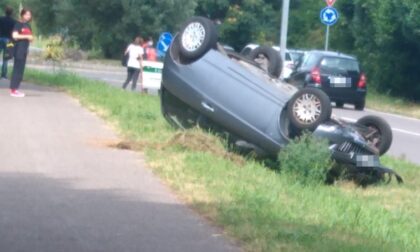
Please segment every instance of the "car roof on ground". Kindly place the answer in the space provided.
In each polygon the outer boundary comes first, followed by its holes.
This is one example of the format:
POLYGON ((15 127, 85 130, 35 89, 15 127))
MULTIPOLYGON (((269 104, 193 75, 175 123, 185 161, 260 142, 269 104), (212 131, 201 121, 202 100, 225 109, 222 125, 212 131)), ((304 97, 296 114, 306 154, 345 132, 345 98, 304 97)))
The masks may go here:
POLYGON ((315 50, 312 50, 307 52, 307 53, 320 54, 318 55, 328 56, 344 58, 349 59, 356 60, 358 59, 354 56, 348 55, 340 52, 328 51, 315 50))

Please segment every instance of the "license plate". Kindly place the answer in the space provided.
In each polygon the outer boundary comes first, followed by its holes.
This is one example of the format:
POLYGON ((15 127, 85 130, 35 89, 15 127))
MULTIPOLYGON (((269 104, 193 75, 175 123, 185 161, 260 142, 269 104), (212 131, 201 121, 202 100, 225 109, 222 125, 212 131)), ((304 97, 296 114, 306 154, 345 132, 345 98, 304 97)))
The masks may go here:
POLYGON ((375 155, 357 155, 356 158, 356 166, 359 167, 379 167, 380 165, 379 157, 375 155))
POLYGON ((334 87, 347 88, 351 87, 351 78, 341 77, 330 77, 330 83, 331 87, 334 87))

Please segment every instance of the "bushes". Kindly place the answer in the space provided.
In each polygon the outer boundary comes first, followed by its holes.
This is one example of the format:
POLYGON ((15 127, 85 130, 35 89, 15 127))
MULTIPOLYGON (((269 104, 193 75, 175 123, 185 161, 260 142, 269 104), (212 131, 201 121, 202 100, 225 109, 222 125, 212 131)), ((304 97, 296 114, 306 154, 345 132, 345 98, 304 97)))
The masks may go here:
POLYGON ((64 55, 64 42, 62 37, 58 35, 54 35, 49 37, 46 42, 46 47, 44 53, 44 59, 53 61, 58 62, 62 60, 64 55))
POLYGON ((328 148, 328 144, 326 140, 317 138, 309 134, 306 133, 289 143, 284 149, 282 149, 279 155, 281 173, 290 179, 305 185, 310 184, 317 184, 324 183, 328 172, 333 164, 330 152, 328 148))
POLYGON ((87 58, 85 53, 81 50, 78 45, 70 42, 70 40, 64 38, 62 35, 57 34, 47 37, 46 39, 42 39, 38 46, 42 48, 43 52, 42 59, 56 63, 58 63, 64 60, 70 60, 77 61, 82 60, 87 58))

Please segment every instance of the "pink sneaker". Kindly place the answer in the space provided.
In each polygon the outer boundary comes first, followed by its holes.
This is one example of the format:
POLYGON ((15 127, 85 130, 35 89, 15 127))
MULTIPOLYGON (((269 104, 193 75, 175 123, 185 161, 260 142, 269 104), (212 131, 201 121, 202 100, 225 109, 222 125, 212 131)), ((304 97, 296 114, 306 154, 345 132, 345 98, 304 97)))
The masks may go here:
POLYGON ((15 97, 21 98, 26 96, 25 95, 25 94, 17 90, 11 90, 10 95, 10 96, 15 97))

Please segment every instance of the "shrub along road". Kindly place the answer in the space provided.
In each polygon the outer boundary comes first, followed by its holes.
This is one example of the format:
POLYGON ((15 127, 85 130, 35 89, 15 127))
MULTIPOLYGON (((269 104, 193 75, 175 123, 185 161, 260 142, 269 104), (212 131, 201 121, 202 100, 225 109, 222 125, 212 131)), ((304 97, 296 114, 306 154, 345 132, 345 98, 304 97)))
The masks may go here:
POLYGON ((10 97, 5 82, 0 81, 0 161, 0 251, 190 251, 224 251, 237 250, 220 234, 220 230, 211 227, 178 200, 174 196, 145 166, 144 159, 139 153, 110 147, 119 141, 117 137, 107 125, 95 115, 82 108, 78 102, 64 93, 27 84, 22 87, 27 92, 27 97, 20 99, 10 97))

